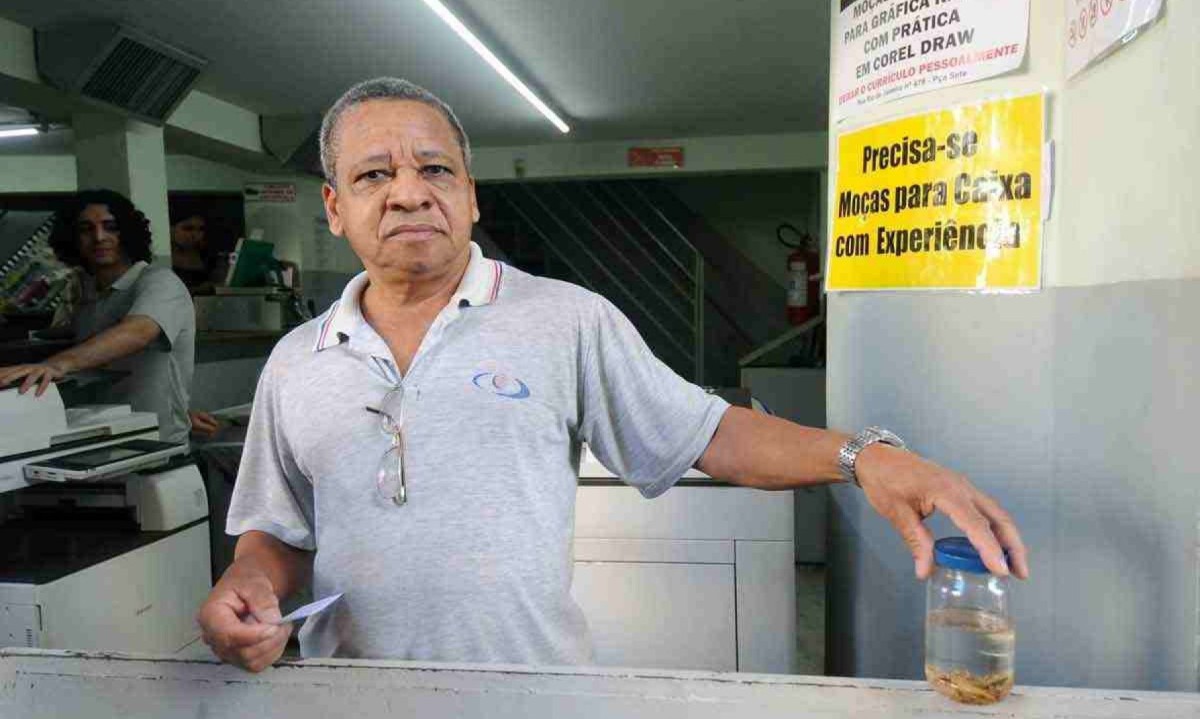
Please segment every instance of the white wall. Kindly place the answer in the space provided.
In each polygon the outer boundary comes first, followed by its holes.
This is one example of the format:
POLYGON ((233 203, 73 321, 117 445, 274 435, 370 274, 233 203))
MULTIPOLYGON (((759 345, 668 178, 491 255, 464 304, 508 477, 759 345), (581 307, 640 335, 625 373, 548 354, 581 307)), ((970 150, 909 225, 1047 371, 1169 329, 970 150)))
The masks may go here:
MULTIPOLYGON (((345 241, 329 234, 320 195, 320 180, 300 175, 262 175, 193 156, 171 155, 166 157, 166 183, 169 191, 217 192, 241 192, 246 183, 280 182, 296 184, 296 202, 287 204, 246 203, 246 230, 264 229, 264 239, 276 243, 276 256, 299 263, 304 271, 321 271, 345 274, 359 272, 362 266, 345 241)), ((77 189, 76 160, 72 155, 0 156, 0 192, 10 193, 45 192, 72 192, 77 189)))
POLYGON ((167 155, 167 174, 168 190, 175 191, 240 192, 246 183, 255 181, 255 173, 198 157, 183 155, 167 155))
POLYGON ((74 192, 77 188, 77 177, 76 160, 73 155, 0 155, 0 193, 74 192))
POLYGON ((32 82, 38 81, 35 58, 35 42, 33 30, 0 17, 0 72, 32 82))
POLYGON ((193 89, 183 100, 168 119, 168 124, 253 152, 263 152, 259 116, 255 113, 202 92, 193 89))
POLYGON ((241 192, 246 183, 288 183, 296 186, 296 201, 292 203, 247 202, 245 206, 246 232, 262 228, 265 240, 276 243, 276 257, 299 263, 305 272, 353 273, 361 270, 361 264, 346 242, 329 234, 321 198, 321 181, 315 178, 293 174, 265 175, 250 172, 192 156, 170 156, 168 160, 168 188, 173 191, 210 191, 241 192))
POLYGON ((518 159, 523 162, 526 179, 596 178, 614 176, 657 176, 723 172, 813 169, 826 167, 825 132, 808 133, 655 139, 583 143, 573 143, 568 140, 537 146, 479 148, 474 150, 472 170, 477 179, 486 181, 518 178, 514 165, 518 159), (627 163, 627 150, 634 147, 678 146, 684 148, 684 166, 678 169, 648 168, 630 168, 627 163))
MULTIPOLYGON (((1195 234, 1200 225, 1200 202, 1196 201, 1196 169, 1200 154, 1200 55, 1195 33, 1200 24, 1200 3, 1176 0, 1167 2, 1164 19, 1100 64, 1063 84, 1057 108, 1063 118, 1056 136, 1060 142, 1058 196, 1059 221, 1046 244, 1048 282, 1060 286, 1094 285, 1120 281, 1200 277, 1200 244, 1195 234)), ((1061 1, 1039 9, 1038 20, 1061 33, 1061 1)))

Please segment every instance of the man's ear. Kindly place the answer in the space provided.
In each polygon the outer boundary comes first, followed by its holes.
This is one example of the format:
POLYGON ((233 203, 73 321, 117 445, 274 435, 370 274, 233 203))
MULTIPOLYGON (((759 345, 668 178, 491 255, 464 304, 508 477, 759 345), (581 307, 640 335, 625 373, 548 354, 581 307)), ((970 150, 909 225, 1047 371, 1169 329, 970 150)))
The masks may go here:
POLYGON ((469 177, 469 190, 473 224, 477 224, 481 217, 477 202, 475 189, 476 187, 474 177, 469 177))
POLYGON ((343 229, 343 225, 338 211, 336 202, 337 198, 337 190, 328 183, 322 184, 322 198, 330 231, 334 235, 340 237, 344 236, 343 229))

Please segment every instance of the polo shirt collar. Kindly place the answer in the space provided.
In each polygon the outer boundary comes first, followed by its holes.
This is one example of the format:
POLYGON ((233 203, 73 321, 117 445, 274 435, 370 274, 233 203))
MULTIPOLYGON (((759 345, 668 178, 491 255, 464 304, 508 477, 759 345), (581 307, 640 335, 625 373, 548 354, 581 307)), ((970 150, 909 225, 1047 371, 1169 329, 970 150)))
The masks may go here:
POLYGON ((132 286, 137 280, 148 265, 145 261, 137 261, 111 285, 111 290, 123 291, 132 286))
POLYGON ((145 261, 137 261, 111 285, 102 293, 96 284, 94 276, 89 273, 84 272, 82 281, 83 291, 83 300, 88 301, 94 301, 102 295, 106 295, 111 292, 129 290, 138 279, 148 265, 145 261))
MULTIPOLYGON (((485 258, 477 244, 471 241, 469 263, 460 284, 447 305, 456 313, 463 305, 476 306, 488 305, 495 300, 499 292, 503 271, 503 263, 485 258)), ((320 329, 314 351, 318 351, 340 344, 344 337, 350 337, 365 321, 361 312, 360 299, 369 282, 367 271, 363 271, 350 280, 339 299, 330 309, 320 329)))

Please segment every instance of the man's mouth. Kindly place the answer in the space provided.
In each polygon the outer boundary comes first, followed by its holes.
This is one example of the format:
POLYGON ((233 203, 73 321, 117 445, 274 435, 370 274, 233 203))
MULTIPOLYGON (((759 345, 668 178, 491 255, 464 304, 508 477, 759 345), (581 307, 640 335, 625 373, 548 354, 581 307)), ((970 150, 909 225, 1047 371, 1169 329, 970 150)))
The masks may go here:
POLYGON ((429 239, 438 235, 442 234, 440 228, 431 224, 418 223, 412 224, 399 225, 388 230, 384 236, 384 240, 393 239, 404 241, 407 240, 422 240, 429 239))

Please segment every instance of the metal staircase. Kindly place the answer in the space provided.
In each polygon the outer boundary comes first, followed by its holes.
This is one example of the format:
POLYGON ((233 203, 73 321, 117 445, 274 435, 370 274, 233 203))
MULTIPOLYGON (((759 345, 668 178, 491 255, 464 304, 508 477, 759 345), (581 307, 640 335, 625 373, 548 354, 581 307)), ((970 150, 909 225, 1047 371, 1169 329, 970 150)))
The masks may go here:
POLYGON ((737 357, 785 329, 783 289, 743 257, 740 252, 660 183, 652 180, 608 180, 604 181, 538 182, 481 184, 477 189, 482 218, 480 229, 506 254, 512 264, 529 272, 576 283, 606 296, 630 318, 655 354, 679 374, 701 385, 737 385, 737 357))

